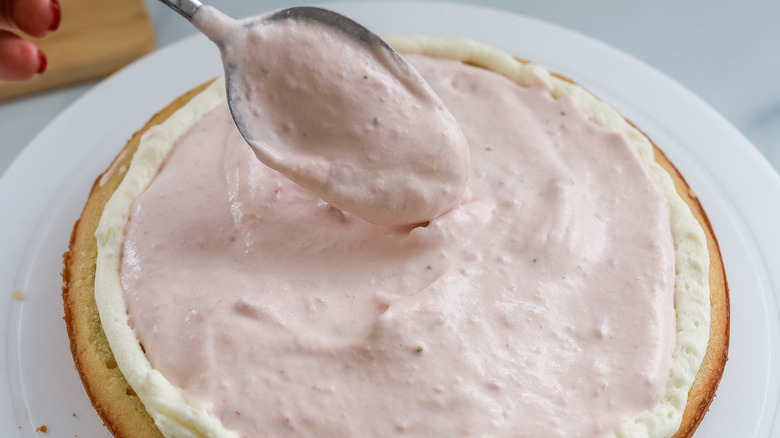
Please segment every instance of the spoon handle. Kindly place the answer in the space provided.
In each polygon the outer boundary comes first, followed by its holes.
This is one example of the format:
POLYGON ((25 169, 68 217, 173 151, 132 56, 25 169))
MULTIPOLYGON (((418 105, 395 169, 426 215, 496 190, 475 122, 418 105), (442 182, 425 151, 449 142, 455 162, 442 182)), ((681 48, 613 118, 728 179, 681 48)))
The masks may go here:
POLYGON ((196 0, 159 0, 163 3, 181 15, 188 20, 191 21, 194 15, 203 5, 200 1, 196 0))

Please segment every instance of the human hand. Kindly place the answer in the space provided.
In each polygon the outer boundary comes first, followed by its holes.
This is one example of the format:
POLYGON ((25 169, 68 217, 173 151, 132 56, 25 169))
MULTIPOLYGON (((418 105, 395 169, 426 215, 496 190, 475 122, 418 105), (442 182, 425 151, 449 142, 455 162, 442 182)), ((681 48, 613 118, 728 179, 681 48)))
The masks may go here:
POLYGON ((20 31, 34 37, 41 38, 58 28, 60 22, 61 12, 60 6, 57 0, 0 0, 0 80, 15 81, 22 81, 31 79, 35 74, 40 74, 45 71, 47 63, 45 55, 31 42, 23 40, 13 32, 20 31))

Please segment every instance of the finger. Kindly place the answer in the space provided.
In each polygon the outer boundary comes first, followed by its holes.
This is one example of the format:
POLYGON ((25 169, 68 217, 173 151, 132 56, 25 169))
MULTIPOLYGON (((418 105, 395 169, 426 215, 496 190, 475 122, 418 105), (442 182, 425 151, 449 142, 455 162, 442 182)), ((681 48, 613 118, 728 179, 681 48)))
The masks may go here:
POLYGON ((35 74, 39 74, 45 71, 47 64, 46 58, 40 50, 32 43, 21 39, 10 32, 0 30, 0 80, 11 81, 22 81, 31 79, 35 74))
POLYGON ((49 32, 57 29, 59 25, 61 17, 61 9, 57 0, 0 0, 0 29, 7 29, 9 30, 18 29, 32 36, 40 38, 46 36, 49 32))

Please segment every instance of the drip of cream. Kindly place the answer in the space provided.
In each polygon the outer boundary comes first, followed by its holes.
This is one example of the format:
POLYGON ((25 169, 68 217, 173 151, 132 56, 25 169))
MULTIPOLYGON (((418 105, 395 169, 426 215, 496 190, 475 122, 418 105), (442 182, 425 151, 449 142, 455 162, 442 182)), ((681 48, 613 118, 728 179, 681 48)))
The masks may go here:
POLYGON ((217 44, 221 51, 226 73, 228 94, 234 119, 261 161, 312 192, 334 206, 375 224, 406 225, 427 222, 458 206, 464 198, 469 171, 468 144, 458 124, 439 98, 417 72, 388 47, 359 41, 334 27, 306 18, 232 20, 212 7, 203 7, 194 15, 193 24, 217 44))

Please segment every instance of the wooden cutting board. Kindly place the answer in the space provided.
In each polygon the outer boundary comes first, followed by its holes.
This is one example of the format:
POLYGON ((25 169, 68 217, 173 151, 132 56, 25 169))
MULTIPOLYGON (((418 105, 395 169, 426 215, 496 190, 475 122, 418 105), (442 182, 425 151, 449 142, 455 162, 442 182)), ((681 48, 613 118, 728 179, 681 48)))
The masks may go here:
POLYGON ((46 55, 48 62, 47 71, 28 82, 8 82, 0 81, 0 101, 23 95, 106 76, 155 48, 154 30, 143 0, 60 0, 62 15, 60 28, 41 41, 30 37, 46 55))

